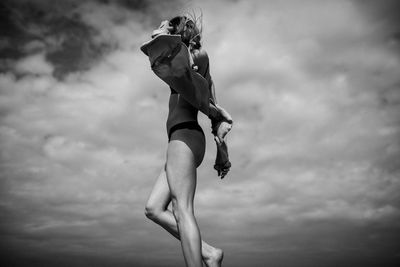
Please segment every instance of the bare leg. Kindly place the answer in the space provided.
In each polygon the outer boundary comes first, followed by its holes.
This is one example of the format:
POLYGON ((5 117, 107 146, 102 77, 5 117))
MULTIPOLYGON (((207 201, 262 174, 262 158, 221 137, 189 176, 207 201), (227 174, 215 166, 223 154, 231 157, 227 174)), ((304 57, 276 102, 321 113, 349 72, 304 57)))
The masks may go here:
MULTIPOLYGON (((178 230, 176 221, 171 211, 167 209, 170 202, 171 202, 171 198, 166 176, 165 169, 163 169, 155 184, 151 193, 148 201, 146 205, 145 213, 147 217, 155 222, 161 226, 165 229, 175 237, 180 240, 179 232, 178 230)), ((201 251, 203 260, 207 267, 220 267, 223 258, 223 254, 222 250, 214 247, 202 241, 202 247, 201 251)))
POLYGON ((197 181, 195 159, 193 154, 188 145, 181 141, 177 140, 171 140, 169 143, 167 153, 167 162, 166 167, 167 179, 171 194, 173 214, 176 220, 181 242, 182 249, 187 267, 202 267, 201 248, 201 240, 200 233, 194 214, 193 200, 197 181))

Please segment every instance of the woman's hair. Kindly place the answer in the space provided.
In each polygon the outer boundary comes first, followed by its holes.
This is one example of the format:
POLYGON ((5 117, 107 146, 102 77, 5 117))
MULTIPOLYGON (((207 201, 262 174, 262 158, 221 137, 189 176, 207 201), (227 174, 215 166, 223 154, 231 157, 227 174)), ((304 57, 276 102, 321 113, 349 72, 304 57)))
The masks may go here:
POLYGON ((173 29, 170 34, 177 34, 182 36, 182 42, 194 49, 201 49, 201 41, 202 29, 201 16, 197 18, 193 17, 192 19, 187 16, 179 16, 172 18, 169 22, 173 29))

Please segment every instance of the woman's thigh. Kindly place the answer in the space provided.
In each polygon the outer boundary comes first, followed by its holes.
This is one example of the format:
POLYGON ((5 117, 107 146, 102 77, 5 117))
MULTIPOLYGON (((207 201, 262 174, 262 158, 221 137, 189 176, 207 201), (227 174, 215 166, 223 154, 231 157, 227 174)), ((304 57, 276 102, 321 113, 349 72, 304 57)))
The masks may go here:
POLYGON ((181 206, 179 207, 191 210, 193 206, 193 202, 196 185, 196 168, 195 159, 191 149, 187 146, 185 142, 178 140, 171 140, 168 145, 166 171, 168 184, 173 203, 181 206))
POLYGON ((186 144, 187 147, 189 148, 193 155, 193 158, 196 168, 200 165, 203 160, 205 152, 205 138, 204 133, 201 131, 203 130, 195 129, 181 128, 183 129, 178 129, 171 134, 170 142, 173 141, 180 141, 186 144))

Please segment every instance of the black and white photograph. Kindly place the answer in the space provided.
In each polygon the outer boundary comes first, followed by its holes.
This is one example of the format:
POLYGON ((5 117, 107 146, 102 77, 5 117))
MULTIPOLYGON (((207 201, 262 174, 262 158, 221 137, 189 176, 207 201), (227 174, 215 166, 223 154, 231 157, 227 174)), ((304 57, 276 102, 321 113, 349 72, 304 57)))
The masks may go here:
POLYGON ((0 267, 15 267, 398 267, 400 261, 400 1, 390 0, 1 0, 0 5, 0 267))

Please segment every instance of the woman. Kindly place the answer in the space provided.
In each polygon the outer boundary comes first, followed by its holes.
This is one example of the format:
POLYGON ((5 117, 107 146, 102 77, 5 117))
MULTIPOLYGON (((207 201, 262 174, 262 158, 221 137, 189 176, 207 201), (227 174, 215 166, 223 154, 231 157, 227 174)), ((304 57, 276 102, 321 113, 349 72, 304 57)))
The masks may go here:
MULTIPOLYGON (((166 164, 156 182, 146 205, 145 212, 147 217, 163 227, 175 237, 180 240, 186 264, 191 267, 202 267, 202 260, 209 267, 221 266, 223 255, 222 250, 214 247, 201 240, 200 233, 194 214, 193 204, 197 179, 196 170, 203 160, 205 149, 205 136, 197 120, 198 109, 192 105, 180 94, 171 88, 171 93, 169 101, 169 112, 167 121, 168 143, 166 164), (168 205, 172 200, 172 211, 168 210, 168 205)), ((194 21, 185 16, 180 16, 162 23, 159 29, 154 31, 152 37, 162 34, 176 34, 181 35, 182 42, 187 46, 191 54, 195 70, 208 81, 211 98, 211 105, 218 111, 220 119, 213 119, 213 131, 218 147, 223 150, 225 145, 224 138, 231 128, 232 120, 229 114, 216 104, 215 94, 209 70, 208 56, 200 47, 201 34, 199 28, 194 21)), ((230 167, 228 160, 229 167, 216 169, 223 179, 230 167)))

